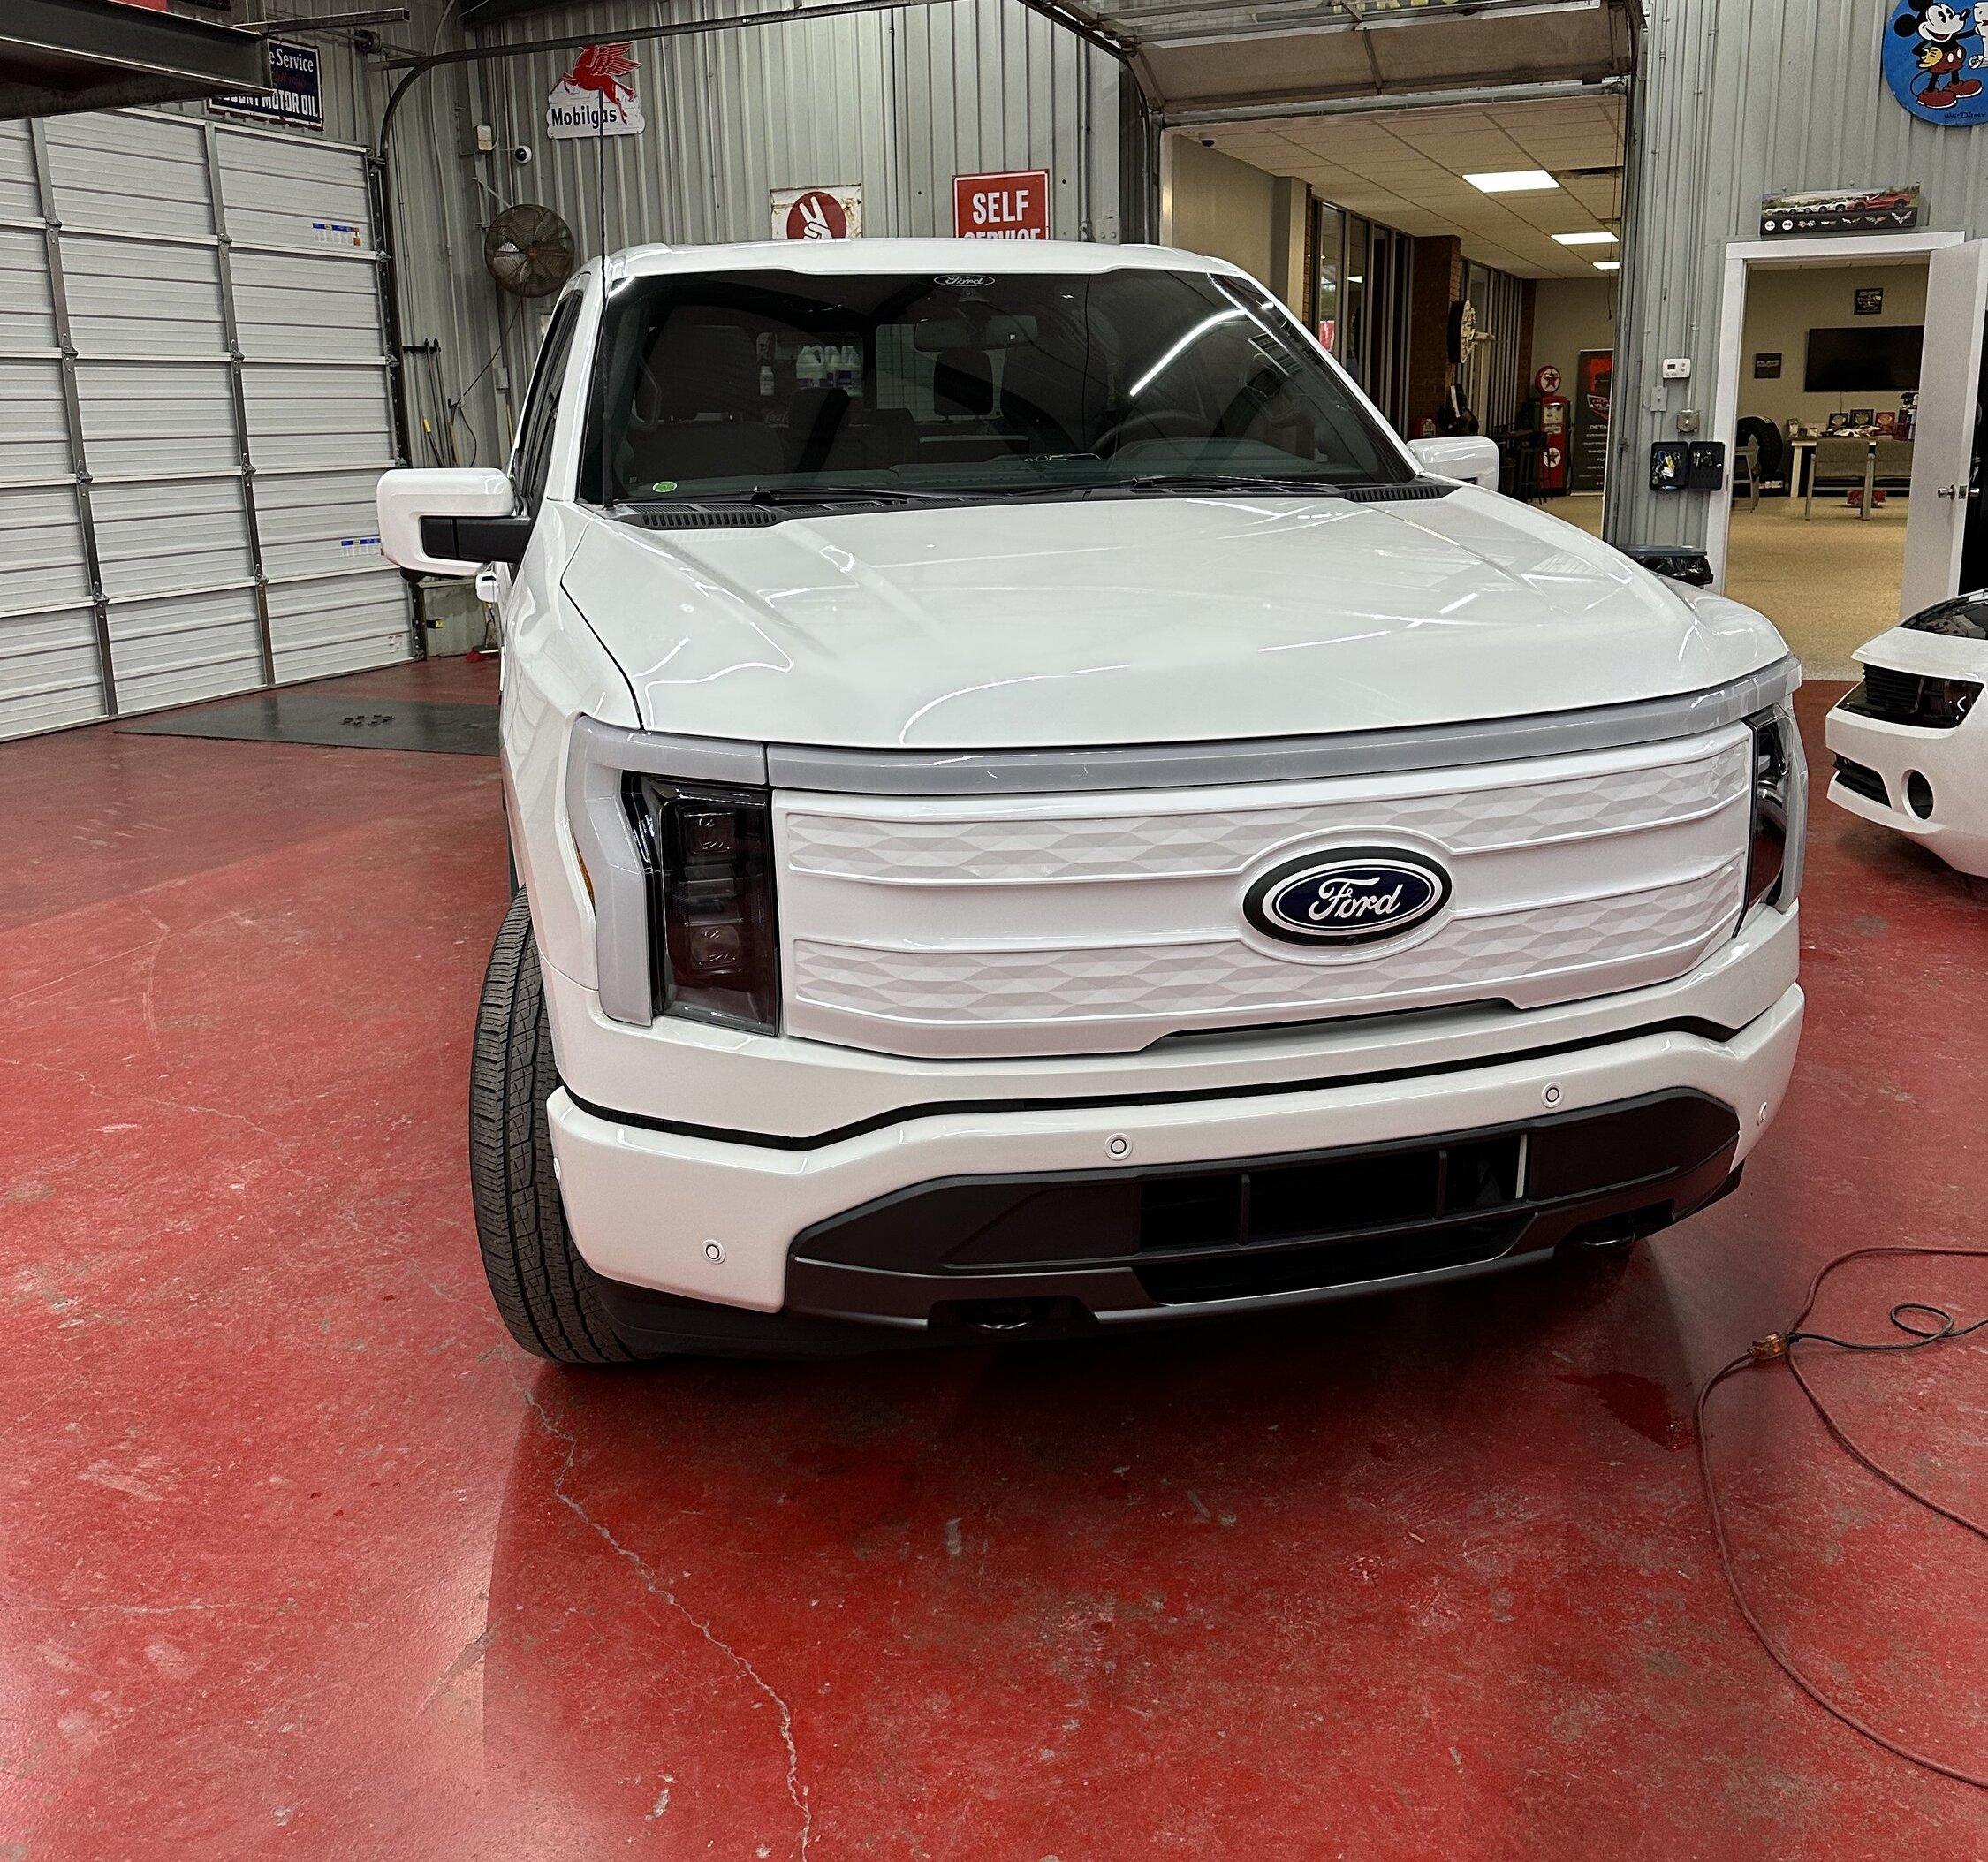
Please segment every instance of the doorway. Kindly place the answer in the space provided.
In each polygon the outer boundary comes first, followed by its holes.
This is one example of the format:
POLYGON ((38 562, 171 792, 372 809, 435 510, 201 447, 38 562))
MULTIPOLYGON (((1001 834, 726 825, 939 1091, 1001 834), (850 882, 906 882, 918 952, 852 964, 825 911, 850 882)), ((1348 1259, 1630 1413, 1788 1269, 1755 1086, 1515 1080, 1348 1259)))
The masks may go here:
POLYGON ((1729 246, 1710 436, 1727 443, 1731 469, 1709 513, 1707 545, 1719 588, 1773 619, 1811 677, 1854 677, 1853 650, 1901 617, 1956 591, 1968 505, 1984 309, 1988 308, 1987 247, 1956 232, 1819 239, 1799 246, 1754 240, 1729 246))

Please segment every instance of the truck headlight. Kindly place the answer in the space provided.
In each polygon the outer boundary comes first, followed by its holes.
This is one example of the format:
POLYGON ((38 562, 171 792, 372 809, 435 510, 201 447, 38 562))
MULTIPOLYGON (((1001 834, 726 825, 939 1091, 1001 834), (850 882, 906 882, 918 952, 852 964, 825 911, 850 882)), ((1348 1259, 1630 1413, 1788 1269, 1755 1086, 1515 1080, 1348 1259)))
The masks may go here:
POLYGON ((770 795, 765 789, 721 787, 631 771, 625 779, 624 794, 649 883, 649 960, 654 1014, 677 1014, 770 1033, 777 1030, 779 1012, 778 941, 776 917, 770 795))
POLYGON ((1800 886, 1806 809, 1806 766, 1792 711, 1785 704, 1754 715, 1747 720, 1752 733, 1751 815, 1743 913, 1764 902, 1784 907, 1794 901, 1800 886))
POLYGON ((602 1011, 614 1021, 644 1027, 661 1015, 677 1015, 765 1032, 777 1031, 780 1015, 779 960, 770 797, 763 745, 630 730, 580 715, 573 723, 565 770, 565 815, 580 878, 592 908, 596 980, 602 1011))

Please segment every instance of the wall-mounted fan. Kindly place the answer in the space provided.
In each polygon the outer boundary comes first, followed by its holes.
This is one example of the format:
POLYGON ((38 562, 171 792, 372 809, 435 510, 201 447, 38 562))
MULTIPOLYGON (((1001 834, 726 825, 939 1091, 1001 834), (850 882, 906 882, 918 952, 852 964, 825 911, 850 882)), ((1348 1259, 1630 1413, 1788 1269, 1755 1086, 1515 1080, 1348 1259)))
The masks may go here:
POLYGON ((571 275, 576 256, 571 228, 555 211, 539 203, 522 202, 502 210, 489 224, 483 242, 486 267, 500 287, 523 298, 538 297, 554 291, 571 275))

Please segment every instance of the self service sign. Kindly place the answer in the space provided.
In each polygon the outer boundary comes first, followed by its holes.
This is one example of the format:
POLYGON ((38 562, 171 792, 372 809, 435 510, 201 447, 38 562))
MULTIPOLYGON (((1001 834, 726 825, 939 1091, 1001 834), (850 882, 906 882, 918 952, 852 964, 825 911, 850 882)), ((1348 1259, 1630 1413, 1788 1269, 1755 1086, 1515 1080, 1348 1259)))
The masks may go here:
POLYGON ((1029 240, 1044 240, 1050 237, 1050 177, 1045 170, 957 176, 954 179, 955 235, 963 238, 1029 240))

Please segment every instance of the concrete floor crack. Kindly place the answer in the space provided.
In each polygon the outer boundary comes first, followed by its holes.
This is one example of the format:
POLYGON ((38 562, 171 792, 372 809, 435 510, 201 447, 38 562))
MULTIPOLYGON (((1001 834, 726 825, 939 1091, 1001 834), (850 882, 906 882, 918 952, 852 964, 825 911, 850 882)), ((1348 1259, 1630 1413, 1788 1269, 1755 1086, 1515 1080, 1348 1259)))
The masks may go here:
POLYGON ((785 1789, 801 1819, 798 1854, 804 1858, 809 1854, 813 1820, 806 1788, 800 1782, 800 1759, 790 1705, 748 1660, 684 1604, 641 1554, 625 1543, 567 1489, 567 1480, 578 1460, 578 1437, 557 1424, 535 1392, 512 1379, 546 1434, 564 1447, 565 1457, 553 1483, 552 1494, 635 1572, 645 1591, 683 1618, 707 1643, 726 1659, 776 1709, 786 1759, 785 1789))

